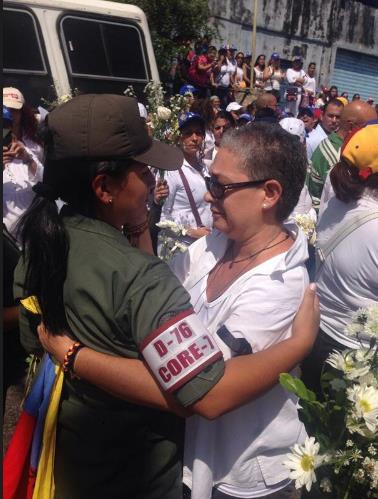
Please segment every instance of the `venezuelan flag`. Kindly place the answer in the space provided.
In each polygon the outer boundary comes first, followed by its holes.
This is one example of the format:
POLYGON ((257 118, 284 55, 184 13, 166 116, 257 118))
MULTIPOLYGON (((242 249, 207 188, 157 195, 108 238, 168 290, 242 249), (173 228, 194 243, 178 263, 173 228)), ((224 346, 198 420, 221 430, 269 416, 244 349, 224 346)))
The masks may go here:
MULTIPOLYGON (((26 400, 20 417, 5 456, 3 466, 3 499, 53 499, 55 489, 54 485, 53 468, 55 452, 56 423, 64 376, 61 366, 57 366, 46 353, 43 358, 29 394, 26 400)), ((26 300, 22 300, 23 306, 34 313, 39 313, 39 307, 35 307, 35 311, 31 310, 32 306, 26 300)))

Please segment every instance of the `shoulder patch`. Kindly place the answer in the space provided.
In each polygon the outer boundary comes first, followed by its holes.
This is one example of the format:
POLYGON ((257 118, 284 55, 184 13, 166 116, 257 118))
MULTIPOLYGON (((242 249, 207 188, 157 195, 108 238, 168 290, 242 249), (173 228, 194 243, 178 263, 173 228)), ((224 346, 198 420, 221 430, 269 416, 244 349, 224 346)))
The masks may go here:
POLYGON ((222 353, 206 328, 194 313, 193 309, 189 309, 174 316, 151 333, 139 346, 140 351, 164 391, 173 392, 193 378, 206 367, 222 357, 222 353))

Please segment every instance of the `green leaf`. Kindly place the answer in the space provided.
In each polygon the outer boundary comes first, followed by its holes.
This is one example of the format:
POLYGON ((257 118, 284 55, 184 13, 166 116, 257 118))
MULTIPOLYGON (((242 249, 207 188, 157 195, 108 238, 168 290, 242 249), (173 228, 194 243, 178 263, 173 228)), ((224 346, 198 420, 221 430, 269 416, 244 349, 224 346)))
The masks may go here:
POLYGON ((316 402, 316 397, 315 393, 308 389, 303 382, 303 381, 298 378, 296 378, 287 373, 281 373, 279 379, 281 385, 287 390, 297 395, 301 399, 310 402, 316 402))

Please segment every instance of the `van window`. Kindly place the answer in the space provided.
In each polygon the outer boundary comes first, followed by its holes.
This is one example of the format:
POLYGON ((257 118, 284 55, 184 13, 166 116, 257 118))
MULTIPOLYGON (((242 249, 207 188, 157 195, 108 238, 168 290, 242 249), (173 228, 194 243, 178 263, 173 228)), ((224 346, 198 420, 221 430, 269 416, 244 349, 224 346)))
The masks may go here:
POLYGON ((36 74, 46 74, 47 72, 42 53, 41 45, 35 21, 31 14, 26 11, 8 9, 4 9, 3 35, 4 47, 3 58, 4 71, 15 71, 24 73, 29 72, 36 74))
POLYGON ((64 17, 61 21, 61 34, 66 57, 68 59, 69 67, 72 76, 83 77, 95 77, 114 80, 118 79, 138 81, 148 81, 147 71, 140 31, 137 27, 131 24, 124 24, 99 20, 70 16, 64 17))

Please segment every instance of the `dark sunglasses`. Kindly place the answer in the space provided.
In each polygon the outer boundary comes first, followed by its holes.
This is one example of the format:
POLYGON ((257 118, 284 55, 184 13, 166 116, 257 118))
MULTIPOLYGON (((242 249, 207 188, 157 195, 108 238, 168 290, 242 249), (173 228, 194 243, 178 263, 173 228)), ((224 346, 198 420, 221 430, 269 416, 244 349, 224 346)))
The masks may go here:
POLYGON ((205 177, 206 188, 213 198, 218 199, 223 199, 224 195, 227 190, 257 186, 271 179, 267 179, 252 181, 226 184, 222 184, 217 181, 212 177, 205 177))

